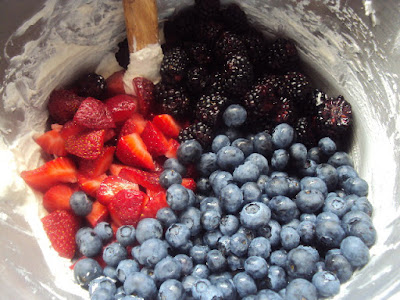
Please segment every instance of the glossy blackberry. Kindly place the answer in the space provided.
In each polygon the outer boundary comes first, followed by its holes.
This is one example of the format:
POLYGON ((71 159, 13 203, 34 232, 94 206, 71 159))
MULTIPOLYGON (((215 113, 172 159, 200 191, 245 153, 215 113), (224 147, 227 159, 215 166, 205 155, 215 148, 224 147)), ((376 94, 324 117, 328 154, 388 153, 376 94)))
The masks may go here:
POLYGON ((119 65, 125 69, 127 69, 127 68, 129 64, 129 50, 128 43, 127 39, 124 39, 122 42, 118 43, 118 50, 115 55, 116 60, 118 61, 119 65))
POLYGON ((199 41, 205 43, 209 46, 213 47, 223 31, 223 26, 221 23, 214 21, 202 21, 198 23, 198 27, 196 32, 196 36, 199 41))
POLYGON ((296 134, 296 141, 300 143, 302 143, 308 147, 311 147, 316 145, 319 139, 319 130, 314 119, 306 117, 301 117, 295 122, 294 127, 296 134))
POLYGON ((224 24, 229 31, 232 31, 236 33, 243 33, 247 31, 249 27, 249 26, 246 14, 238 4, 234 3, 231 3, 222 8, 221 13, 221 17, 224 24))
POLYGON ((298 53, 294 43, 288 39, 279 38, 267 49, 266 62, 267 67, 273 70, 278 71, 282 71, 292 69, 296 65, 299 60, 298 53))
POLYGON ((346 136, 349 132, 351 128, 353 122, 352 109, 350 104, 345 100, 343 96, 336 97, 336 99, 332 98, 325 100, 318 108, 317 117, 317 121, 321 135, 330 137, 337 142, 341 141, 344 142, 346 136))
POLYGON ((154 93, 156 102, 159 104, 160 113, 170 114, 175 117, 179 118, 184 117, 186 113, 188 113, 190 106, 190 100, 185 91, 182 87, 170 86, 162 82, 155 85, 154 93))
POLYGON ((78 96, 83 97, 92 97, 98 99, 102 99, 107 88, 107 85, 105 80, 102 76, 95 73, 90 73, 83 76, 78 80, 76 85, 77 87, 77 92, 78 96))
POLYGON ((218 93, 213 93, 211 94, 203 95, 197 103, 195 111, 196 111, 196 118, 197 120, 206 124, 212 127, 216 126, 221 117, 224 110, 228 104, 228 98, 218 93))
POLYGON ((277 124, 282 123, 294 124, 297 116, 296 106, 295 106, 293 101, 290 99, 286 97, 279 97, 281 98, 277 101, 272 113, 272 118, 273 122, 277 124))
POLYGON ((304 100, 302 104, 298 106, 300 112, 303 116, 307 116, 309 117, 314 116, 317 114, 318 108, 322 103, 328 99, 328 96, 323 92, 317 89, 313 90, 313 92, 312 90, 304 100))
POLYGON ((210 126, 207 125, 201 122, 198 122, 193 124, 188 127, 181 130, 179 135, 178 140, 181 143, 187 140, 194 139, 195 139, 205 148, 209 146, 212 140, 213 136, 213 131, 210 126))
POLYGON ((209 75, 206 68, 200 67, 193 67, 188 69, 187 73, 186 84, 187 90, 192 94, 196 94, 201 93, 201 91, 205 89, 209 82, 209 75))
POLYGON ((198 43, 194 42, 189 44, 185 48, 190 60, 192 64, 201 66, 205 66, 209 65, 212 61, 213 60, 212 55, 213 57, 212 52, 210 48, 204 43, 198 43))
POLYGON ((260 72, 264 71, 264 66, 266 58, 265 59, 267 48, 266 41, 262 33, 258 31, 253 29, 240 36, 241 39, 245 46, 247 50, 248 56, 251 61, 257 70, 258 67, 260 72))
POLYGON ((239 55, 234 55, 226 61, 223 75, 225 80, 224 86, 227 92, 235 96, 240 96, 245 94, 252 84, 254 79, 254 73, 253 66, 249 61, 248 57, 239 55))
POLYGON ((201 17, 206 18, 211 18, 215 17, 219 14, 221 3, 220 5, 220 0, 195 0, 195 6, 199 13, 201 17))
POLYGON ((239 36, 233 33, 226 31, 219 37, 219 38, 216 43, 215 50, 216 50, 216 54, 218 58, 224 61, 228 59, 233 55, 237 55, 246 56, 247 54, 246 48, 244 44, 239 37, 239 36))
POLYGON ((225 92, 225 79, 220 72, 216 72, 210 76, 210 81, 209 85, 208 90, 210 93, 217 93, 224 94, 225 92))
POLYGON ((174 84, 181 82, 184 78, 189 61, 186 52, 180 47, 176 47, 171 49, 164 54, 163 60, 161 64, 160 71, 163 81, 167 83, 174 84))
POLYGON ((289 72, 283 76, 280 87, 279 88, 279 92, 282 96, 287 97, 291 100, 297 105, 303 104, 304 100, 311 94, 312 88, 309 80, 307 76, 301 73, 297 72, 289 72))

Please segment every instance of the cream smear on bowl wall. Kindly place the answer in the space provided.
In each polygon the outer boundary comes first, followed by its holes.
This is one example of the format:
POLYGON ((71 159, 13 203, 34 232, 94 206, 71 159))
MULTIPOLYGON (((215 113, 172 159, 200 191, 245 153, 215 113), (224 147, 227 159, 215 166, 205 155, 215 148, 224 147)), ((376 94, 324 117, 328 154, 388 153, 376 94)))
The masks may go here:
MULTIPOLYGON (((369 199, 375 207, 373 219, 378 235, 377 244, 370 249, 371 259, 367 266, 357 272, 347 284, 341 286, 341 292, 336 299, 385 299, 396 298, 400 290, 400 277, 395 275, 400 265, 400 259, 397 254, 400 249, 400 241, 395 232, 400 229, 398 200, 399 195, 400 131, 398 88, 400 68, 393 58, 400 56, 400 32, 398 24, 399 7, 376 3, 372 1, 360 1, 349 3, 337 1, 249 1, 239 3, 267 35, 284 35, 296 41, 303 61, 312 67, 310 71, 318 84, 332 96, 343 94, 353 107, 355 118, 355 129, 352 155, 358 172, 370 185, 369 199)), ((69 261, 61 258, 52 250, 41 225, 40 218, 45 213, 40 203, 40 195, 35 195, 18 176, 22 170, 36 168, 42 160, 39 148, 32 140, 33 134, 43 132, 46 124, 46 100, 53 89, 65 85, 87 71, 95 70, 106 77, 120 68, 114 58, 117 43, 124 38, 124 21, 121 1, 104 0, 98 1, 67 1, 49 0, 33 17, 25 22, 9 39, 4 50, 4 57, 8 64, 0 91, 2 95, 0 157, 3 166, 1 191, 3 196, 0 205, 1 236, 7 236, 0 254, 2 268, 11 280, 1 283, 21 293, 21 298, 48 299, 79 299, 88 297, 87 293, 74 283, 69 261), (18 56, 8 57, 9 49, 19 47, 18 56)), ((175 7, 187 5, 192 1, 159 1, 160 22, 173 12, 175 7)))

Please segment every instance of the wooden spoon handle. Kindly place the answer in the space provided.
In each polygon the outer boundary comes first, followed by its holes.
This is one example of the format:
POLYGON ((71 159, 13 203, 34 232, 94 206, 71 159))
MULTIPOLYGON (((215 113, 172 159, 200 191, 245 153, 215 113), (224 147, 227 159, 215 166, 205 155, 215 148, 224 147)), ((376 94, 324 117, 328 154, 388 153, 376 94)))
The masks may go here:
POLYGON ((138 51, 144 48, 148 45, 158 43, 158 14, 156 0, 123 0, 124 12, 128 42, 130 53, 138 51))

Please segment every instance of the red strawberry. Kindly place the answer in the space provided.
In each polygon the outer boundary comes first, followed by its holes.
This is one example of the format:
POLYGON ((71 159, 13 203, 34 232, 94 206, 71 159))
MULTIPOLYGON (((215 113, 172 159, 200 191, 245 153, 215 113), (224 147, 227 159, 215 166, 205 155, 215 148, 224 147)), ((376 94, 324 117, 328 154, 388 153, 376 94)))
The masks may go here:
POLYGON ((128 166, 120 164, 111 164, 110 169, 109 169, 111 174, 117 176, 118 176, 120 172, 123 168, 127 168, 128 166))
POLYGON ((160 209, 168 206, 166 199, 166 192, 162 191, 157 193, 156 193, 151 196, 149 196, 148 200, 144 205, 142 213, 140 217, 141 219, 146 218, 155 218, 158 211, 160 209))
POLYGON ((111 217, 113 221, 117 226, 128 225, 136 225, 140 218, 143 208, 143 204, 148 201, 148 196, 144 193, 140 191, 129 189, 124 189, 117 193, 113 199, 108 206, 109 211, 111 217))
POLYGON ((154 117, 152 122, 157 128, 161 130, 164 135, 171 138, 178 138, 181 128, 177 122, 175 121, 173 117, 167 114, 161 114, 163 115, 158 115, 154 117))
POLYGON ((148 121, 141 135, 141 137, 147 148, 150 154, 155 157, 163 155, 168 151, 169 145, 168 141, 160 130, 151 123, 153 122, 148 121))
POLYGON ((93 228, 99 223, 102 222, 107 221, 109 214, 107 207, 103 205, 98 201, 94 201, 92 207, 92 211, 85 217, 86 219, 93 228))
POLYGON ((54 249, 58 252, 61 257, 69 258, 69 259, 73 258, 76 250, 75 236, 80 226, 80 219, 70 212, 63 210, 58 210, 53 212, 41 219, 45 231, 54 249))
POLYGON ((114 128, 115 124, 113 120, 111 112, 108 109, 106 105, 102 102, 94 98, 88 97, 81 104, 77 112, 76 112, 73 120, 79 125, 92 129, 101 129, 114 128))
POLYGON ((107 177, 100 185, 99 189, 98 189, 96 197, 99 202, 104 205, 108 205, 113 199, 116 194, 120 191, 126 189, 139 190, 139 189, 138 185, 122 178, 117 176, 112 175, 112 176, 107 177))
POLYGON ((147 123, 147 122, 143 117, 143 116, 137 113, 134 113, 124 124, 122 128, 120 133, 120 137, 134 133, 138 133, 140 135, 143 131, 147 123))
POLYGON ((102 152, 98 158, 91 160, 85 159, 81 159, 79 163, 79 170, 90 177, 95 177, 99 176, 107 171, 111 165, 116 147, 112 146, 108 147, 104 147, 102 151, 102 152))
POLYGON ((113 97, 106 100, 105 103, 106 106, 111 113, 113 119, 115 123, 119 123, 125 121, 136 111, 137 107, 137 99, 129 95, 117 95, 113 97))
POLYGON ((120 94, 125 94, 123 79, 125 71, 126 70, 122 70, 117 72, 116 72, 110 76, 106 79, 107 89, 107 93, 108 97, 111 97, 120 94))
POLYGON ((155 191, 163 191, 163 189, 159 183, 159 174, 155 173, 152 173, 137 169, 133 168, 124 168, 119 172, 119 176, 134 183, 136 183, 145 188, 148 189, 155 191))
POLYGON ((59 184, 52 187, 44 194, 43 199, 43 205, 45 209, 49 212, 52 212, 56 210, 70 210, 70 205, 69 200, 74 191, 71 187, 65 184, 59 184))
POLYGON ((193 178, 183 178, 182 181, 181 185, 188 189, 192 189, 190 190, 194 191, 196 190, 196 183, 193 178))
POLYGON ((68 158, 64 157, 60 157, 46 163, 38 168, 33 170, 21 172, 21 176, 25 181, 28 185, 37 190, 42 191, 46 191, 51 187, 56 184, 63 183, 73 183, 77 182, 77 171, 75 166, 73 162, 68 158))
POLYGON ((35 141, 46 153, 51 154, 58 156, 65 156, 68 154, 65 148, 65 144, 64 140, 61 136, 60 134, 60 130, 53 129, 53 130, 48 131, 41 135, 33 139, 35 140, 35 141))
POLYGON ((95 159, 99 157, 102 152, 104 142, 105 134, 105 130, 97 130, 85 129, 84 127, 77 124, 73 121, 69 121, 71 122, 66 123, 60 133, 65 141, 66 150, 70 153, 82 158, 89 159, 95 159))
POLYGON ((135 92, 135 93, 138 98, 139 112, 146 118, 153 109, 155 105, 154 95, 153 90, 154 92, 154 84, 149 80, 145 78, 141 77, 137 77, 133 79, 133 85, 135 92))
POLYGON ((114 138, 115 138, 117 134, 116 130, 112 129, 106 129, 105 132, 104 143, 106 143, 110 141, 114 138))
POLYGON ((70 120, 72 120, 81 103, 85 98, 77 96, 73 91, 67 90, 56 90, 51 93, 50 98, 48 104, 48 110, 51 117, 58 123, 63 124, 70 120))
POLYGON ((179 147, 180 143, 174 139, 170 139, 169 141, 169 145, 168 150, 165 154, 166 157, 169 158, 177 158, 177 151, 179 147))
POLYGON ((96 197, 97 193, 98 188, 99 190, 100 185, 103 181, 105 179, 108 177, 105 173, 96 177, 89 177, 83 174, 78 174, 78 182, 79 186, 83 192, 84 191, 87 194, 93 197, 96 197))
POLYGON ((128 135, 121 137, 118 142, 116 151, 116 155, 121 162, 130 166, 141 167, 151 170, 155 170, 155 166, 152 157, 148 151, 146 146, 140 136, 136 132, 128 135))

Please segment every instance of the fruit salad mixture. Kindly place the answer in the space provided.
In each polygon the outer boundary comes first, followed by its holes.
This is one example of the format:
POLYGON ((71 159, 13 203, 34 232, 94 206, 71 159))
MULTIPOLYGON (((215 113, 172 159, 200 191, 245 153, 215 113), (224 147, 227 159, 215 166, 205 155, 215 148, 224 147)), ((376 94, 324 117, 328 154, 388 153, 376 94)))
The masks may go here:
MULTIPOLYGON (((29 186, 43 194, 43 206, 49 212, 41 221, 54 250, 62 257, 70 259, 76 283, 89 290, 91 299, 314 299, 334 296, 357 269, 361 268, 369 261, 369 248, 375 243, 376 233, 371 218, 373 208, 367 198, 369 184, 359 177, 345 148, 351 137, 352 115, 351 105, 341 96, 333 98, 314 87, 302 68, 294 41, 282 38, 271 41, 255 28, 238 4, 221 5, 219 0, 196 0, 194 4, 180 11, 163 25, 166 41, 163 46, 164 56, 160 71, 162 80, 155 85, 145 78, 133 78, 134 95, 125 94, 122 70, 105 79, 94 73, 87 74, 71 85, 52 92, 48 101, 49 130, 35 139, 48 161, 36 169, 22 172, 21 176, 29 186)), ((126 69, 129 58, 127 43, 120 42, 116 59, 126 69)))

